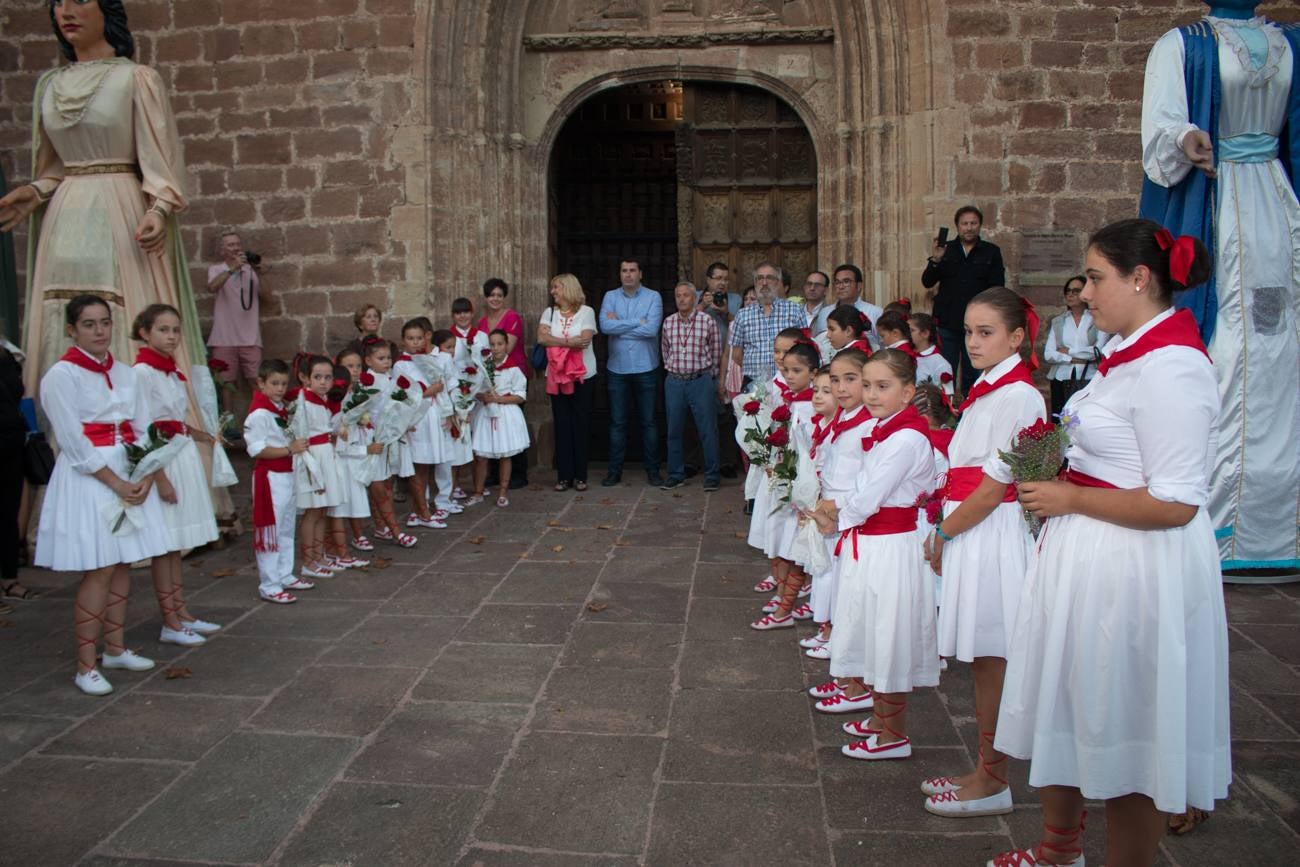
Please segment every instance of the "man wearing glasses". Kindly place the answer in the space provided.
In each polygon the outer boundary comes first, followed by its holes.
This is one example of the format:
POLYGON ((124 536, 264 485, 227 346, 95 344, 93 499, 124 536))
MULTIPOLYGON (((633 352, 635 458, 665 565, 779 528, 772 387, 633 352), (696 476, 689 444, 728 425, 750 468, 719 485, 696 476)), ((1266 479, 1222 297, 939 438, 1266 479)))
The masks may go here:
MULTIPOLYGON (((734 320, 729 339, 733 359, 741 367, 743 388, 747 390, 752 383, 771 378, 774 371, 773 348, 776 336, 783 328, 807 328, 807 320, 803 307, 785 299, 782 271, 771 263, 763 262, 754 271, 754 283, 758 303, 741 309, 734 320)), ((725 366, 719 381, 721 390, 725 372, 725 366)))
MULTIPOLYGON (((870 323, 867 333, 868 342, 873 349, 878 349, 880 345, 875 329, 875 324, 883 312, 883 308, 862 298, 863 282, 862 271, 855 265, 846 263, 836 267, 833 272, 832 288, 836 306, 853 306, 867 317, 870 323)), ((823 317, 823 331, 826 325, 823 317)))

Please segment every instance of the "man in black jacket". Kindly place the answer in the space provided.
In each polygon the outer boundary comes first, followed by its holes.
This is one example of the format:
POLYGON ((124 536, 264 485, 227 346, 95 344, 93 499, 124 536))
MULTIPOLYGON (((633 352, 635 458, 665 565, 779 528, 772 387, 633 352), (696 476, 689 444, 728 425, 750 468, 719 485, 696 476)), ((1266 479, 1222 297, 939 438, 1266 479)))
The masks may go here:
POLYGON ((956 372, 961 367, 960 389, 965 394, 974 383, 978 374, 971 365, 964 346, 964 315, 967 304, 977 294, 987 288, 1005 285, 1005 271, 1000 247, 979 238, 984 215, 973 204, 957 209, 954 219, 958 236, 945 244, 936 236, 934 248, 922 277, 922 285, 929 289, 937 283, 939 288, 933 307, 942 354, 956 372))

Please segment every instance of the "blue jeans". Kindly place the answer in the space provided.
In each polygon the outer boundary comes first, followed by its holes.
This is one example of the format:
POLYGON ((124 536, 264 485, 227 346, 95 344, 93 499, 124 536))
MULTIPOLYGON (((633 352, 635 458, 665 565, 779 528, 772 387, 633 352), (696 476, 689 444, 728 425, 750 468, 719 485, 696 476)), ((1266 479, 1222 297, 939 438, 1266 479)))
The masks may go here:
POLYGON ((644 467, 648 476, 658 476, 658 437, 655 416, 655 407, 658 372, 654 370, 648 372, 629 374, 607 373, 611 420, 610 426, 609 475, 621 476, 625 459, 628 424, 631 410, 631 403, 635 402, 640 420, 644 467))
POLYGON ((941 345, 940 353, 953 369, 955 378, 960 372, 961 380, 958 390, 964 395, 974 384, 979 372, 974 369, 966 352, 964 341, 964 330, 956 331, 939 326, 937 330, 941 345))
POLYGON ((719 481, 719 444, 718 440, 716 378, 710 374, 688 381, 678 380, 669 375, 665 381, 665 397, 667 421, 667 468, 670 479, 681 479, 685 477, 683 438, 688 411, 692 417, 703 448, 705 481, 719 481))

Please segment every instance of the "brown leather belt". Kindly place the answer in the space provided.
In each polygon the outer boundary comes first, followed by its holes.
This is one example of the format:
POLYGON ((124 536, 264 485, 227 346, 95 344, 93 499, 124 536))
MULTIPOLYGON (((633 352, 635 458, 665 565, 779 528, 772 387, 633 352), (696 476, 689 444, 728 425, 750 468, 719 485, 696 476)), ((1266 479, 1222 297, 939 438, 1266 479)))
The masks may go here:
POLYGON ((137 175, 139 172, 137 164, 102 164, 65 167, 65 175, 70 177, 107 174, 130 174, 137 175))

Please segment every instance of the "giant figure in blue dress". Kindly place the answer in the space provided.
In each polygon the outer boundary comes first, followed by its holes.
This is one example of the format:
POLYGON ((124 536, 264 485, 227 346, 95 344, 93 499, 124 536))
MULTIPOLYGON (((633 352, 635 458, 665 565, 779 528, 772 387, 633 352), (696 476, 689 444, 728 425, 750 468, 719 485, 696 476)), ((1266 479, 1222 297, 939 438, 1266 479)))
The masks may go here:
POLYGON ((1168 32, 1154 46, 1147 62, 1142 119, 1144 182, 1140 215, 1164 224, 1172 233, 1198 236, 1216 258, 1213 280, 1176 298, 1178 306, 1193 310, 1216 369, 1222 403, 1209 507, 1224 569, 1300 568, 1300 207, 1296 194, 1300 166, 1300 25, 1276 23, 1254 15, 1257 0, 1218 0, 1203 20, 1168 32))

